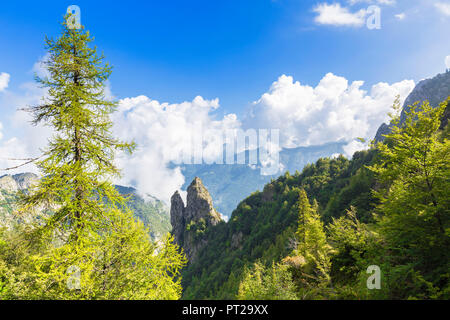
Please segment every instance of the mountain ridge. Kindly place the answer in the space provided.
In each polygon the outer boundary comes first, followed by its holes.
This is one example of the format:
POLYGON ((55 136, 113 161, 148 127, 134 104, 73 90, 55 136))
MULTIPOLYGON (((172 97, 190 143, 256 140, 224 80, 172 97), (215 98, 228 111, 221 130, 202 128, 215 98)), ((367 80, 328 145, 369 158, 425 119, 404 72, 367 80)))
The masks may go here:
MULTIPOLYGON (((410 106, 417 102, 421 103, 426 100, 434 107, 438 107, 438 104, 450 97, 450 69, 445 72, 428 79, 421 80, 415 87, 405 100, 401 110, 400 119, 400 124, 403 124, 406 118, 406 113, 410 110, 410 106)), ((382 123, 378 129, 374 138, 375 142, 379 142, 384 140, 384 135, 391 133, 392 124, 382 123)), ((442 119, 441 128, 445 127, 450 117, 450 107, 448 104, 445 113, 442 119)))
POLYGON ((175 242, 184 250, 189 262, 194 262, 199 251, 207 244, 204 234, 210 227, 215 226, 222 221, 220 215, 214 207, 211 196, 199 177, 195 177, 187 189, 187 200, 186 207, 178 191, 174 193, 171 199, 171 206, 170 213, 172 228, 172 232, 175 242))

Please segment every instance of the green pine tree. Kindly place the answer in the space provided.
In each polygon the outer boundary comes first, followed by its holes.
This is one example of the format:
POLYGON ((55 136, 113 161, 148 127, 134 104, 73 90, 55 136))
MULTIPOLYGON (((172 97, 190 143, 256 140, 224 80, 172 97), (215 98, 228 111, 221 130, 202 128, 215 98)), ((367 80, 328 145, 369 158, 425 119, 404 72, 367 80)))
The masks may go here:
POLYGON ((54 134, 40 159, 36 163, 42 174, 42 179, 21 197, 19 214, 45 210, 48 215, 37 224, 27 236, 31 246, 16 265, 23 279, 15 284, 21 290, 11 290, 18 298, 56 299, 178 299, 181 294, 179 271, 186 262, 169 235, 159 243, 152 243, 142 223, 135 220, 126 206, 126 199, 122 197, 110 181, 119 175, 119 170, 114 163, 115 152, 133 152, 134 144, 120 141, 112 136, 110 115, 115 109, 116 103, 105 98, 104 90, 106 81, 111 73, 111 69, 90 45, 93 39, 84 28, 74 29, 69 27, 66 16, 63 24, 62 35, 55 40, 46 39, 49 57, 45 64, 50 76, 36 79, 44 87, 48 88, 48 96, 40 105, 29 108, 35 124, 42 123, 53 128, 54 134))
POLYGON ((330 258, 329 257, 331 248, 327 242, 326 233, 325 235, 323 224, 317 211, 319 206, 315 200, 312 207, 305 192, 302 188, 299 193, 299 198, 297 203, 298 215, 298 226, 296 234, 299 243, 296 250, 296 254, 304 258, 305 264, 305 270, 315 277, 321 282, 326 283, 329 281, 330 258))
POLYGON ((292 276, 288 269, 288 265, 273 263, 271 267, 267 268, 259 262, 255 262, 252 269, 246 269, 244 272, 243 279, 239 285, 239 289, 237 297, 240 300, 296 300, 298 299, 296 286, 292 280, 292 276))

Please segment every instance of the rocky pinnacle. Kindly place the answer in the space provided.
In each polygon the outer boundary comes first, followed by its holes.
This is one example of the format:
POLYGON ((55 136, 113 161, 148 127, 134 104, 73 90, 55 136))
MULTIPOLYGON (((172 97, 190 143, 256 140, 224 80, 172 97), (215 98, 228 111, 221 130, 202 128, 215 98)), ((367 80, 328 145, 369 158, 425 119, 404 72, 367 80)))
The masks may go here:
POLYGON ((199 251, 207 242, 204 236, 206 231, 209 227, 217 225, 221 220, 220 215, 213 206, 212 199, 208 191, 203 184, 200 178, 196 177, 192 182, 187 189, 187 203, 184 207, 184 203, 178 191, 177 190, 171 198, 171 206, 170 213, 172 228, 172 233, 177 244, 182 247, 189 261, 193 261, 197 255, 199 251))

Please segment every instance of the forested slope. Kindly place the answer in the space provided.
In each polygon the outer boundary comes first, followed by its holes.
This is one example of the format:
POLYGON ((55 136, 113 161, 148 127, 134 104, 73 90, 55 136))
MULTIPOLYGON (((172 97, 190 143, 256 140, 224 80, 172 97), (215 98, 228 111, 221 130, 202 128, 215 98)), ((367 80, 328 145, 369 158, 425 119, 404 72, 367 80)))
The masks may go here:
MULTIPOLYGON (((286 173, 242 201, 234 211, 228 223, 223 222, 206 230, 207 246, 199 253, 198 258, 185 268, 182 281, 185 299, 314 299, 432 299, 449 297, 450 243, 450 157, 449 126, 442 126, 449 99, 434 108, 426 102, 409 107, 404 120, 400 126, 400 113, 392 117, 392 131, 383 143, 373 144, 369 150, 355 153, 351 160, 341 157, 332 159, 323 158, 294 174, 286 173), (373 291, 367 285, 367 270, 378 270, 380 277, 373 291)), ((401 110, 397 104, 394 109, 401 110)))
POLYGON ((291 243, 297 226, 298 211, 296 206, 299 187, 305 189, 309 197, 316 199, 323 217, 328 220, 341 216, 350 205, 354 205, 359 210, 361 219, 369 222, 371 218, 369 212, 373 207, 376 200, 372 197, 370 190, 374 185, 373 175, 363 166, 371 164, 376 154, 375 150, 356 152, 352 160, 341 157, 334 159, 324 158, 318 160, 315 164, 307 165, 301 173, 297 172, 292 175, 288 172, 266 185, 263 191, 257 191, 241 202, 234 211, 228 223, 222 223, 208 230, 208 246, 201 252, 197 261, 193 264, 188 266, 183 275, 184 298, 190 299, 207 298, 235 298, 244 266, 260 259, 267 264, 282 258, 292 251, 291 243))

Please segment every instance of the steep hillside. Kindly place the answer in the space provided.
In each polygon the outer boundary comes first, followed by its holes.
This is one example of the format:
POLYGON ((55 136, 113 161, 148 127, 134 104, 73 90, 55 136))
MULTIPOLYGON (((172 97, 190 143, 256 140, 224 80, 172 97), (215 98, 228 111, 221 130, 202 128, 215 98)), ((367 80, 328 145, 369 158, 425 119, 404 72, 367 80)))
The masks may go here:
MULTIPOLYGON (((232 212, 243 198, 249 195, 256 190, 260 190, 272 179, 277 177, 280 173, 273 176, 262 175, 258 166, 254 167, 247 165, 233 165, 204 164, 200 165, 183 165, 182 172, 185 177, 185 183, 182 187, 182 190, 186 190, 190 183, 196 176, 200 177, 211 195, 215 205, 220 213, 230 218, 232 212)), ((344 142, 337 142, 316 146, 302 147, 286 149, 286 147, 280 151, 280 162, 283 166, 283 172, 288 171, 294 172, 302 169, 305 165, 313 163, 318 159, 322 157, 328 157, 336 153, 343 153, 344 142)))
POLYGON ((388 285, 376 294, 370 293, 371 298, 385 298, 394 299, 447 297, 450 292, 448 287, 450 255, 450 238, 447 231, 450 225, 449 188, 449 126, 441 127, 448 114, 448 105, 432 106, 425 104, 421 108, 405 114, 408 118, 385 144, 379 144, 367 151, 356 152, 351 161, 341 156, 334 159, 322 158, 293 175, 288 172, 267 184, 262 191, 254 192, 237 206, 227 223, 222 222, 205 230, 203 239, 207 243, 194 261, 185 268, 182 279, 185 299, 233 299, 237 297, 281 297, 276 292, 276 287, 295 283, 294 296, 299 297, 306 292, 310 297, 355 299, 368 298, 369 294, 366 285, 366 268, 374 264, 382 266, 388 285), (253 294, 253 289, 266 292, 265 285, 273 285, 271 294, 253 294), (314 236, 306 242, 305 227, 314 236), (316 278, 318 270, 322 270, 324 278, 316 278), (311 220, 298 220, 306 213, 311 220), (323 250, 318 254, 318 242, 323 250))
POLYGON ((279 260, 290 252, 298 214, 295 205, 299 188, 304 188, 310 197, 317 200, 321 214, 328 220, 332 217, 340 217, 351 204, 358 208, 358 215, 361 220, 370 221, 369 212, 373 207, 375 201, 372 197, 370 191, 374 184, 372 176, 364 166, 373 162, 375 151, 356 152, 351 162, 342 156, 336 159, 319 159, 315 164, 307 165, 302 172, 292 175, 288 172, 265 186, 262 192, 257 191, 241 202, 234 211, 228 223, 221 222, 216 226, 206 229, 205 236, 208 244, 199 253, 197 259, 186 268, 183 274, 184 299, 222 298, 235 299, 240 278, 245 267, 258 260, 262 260, 266 264, 279 260))

